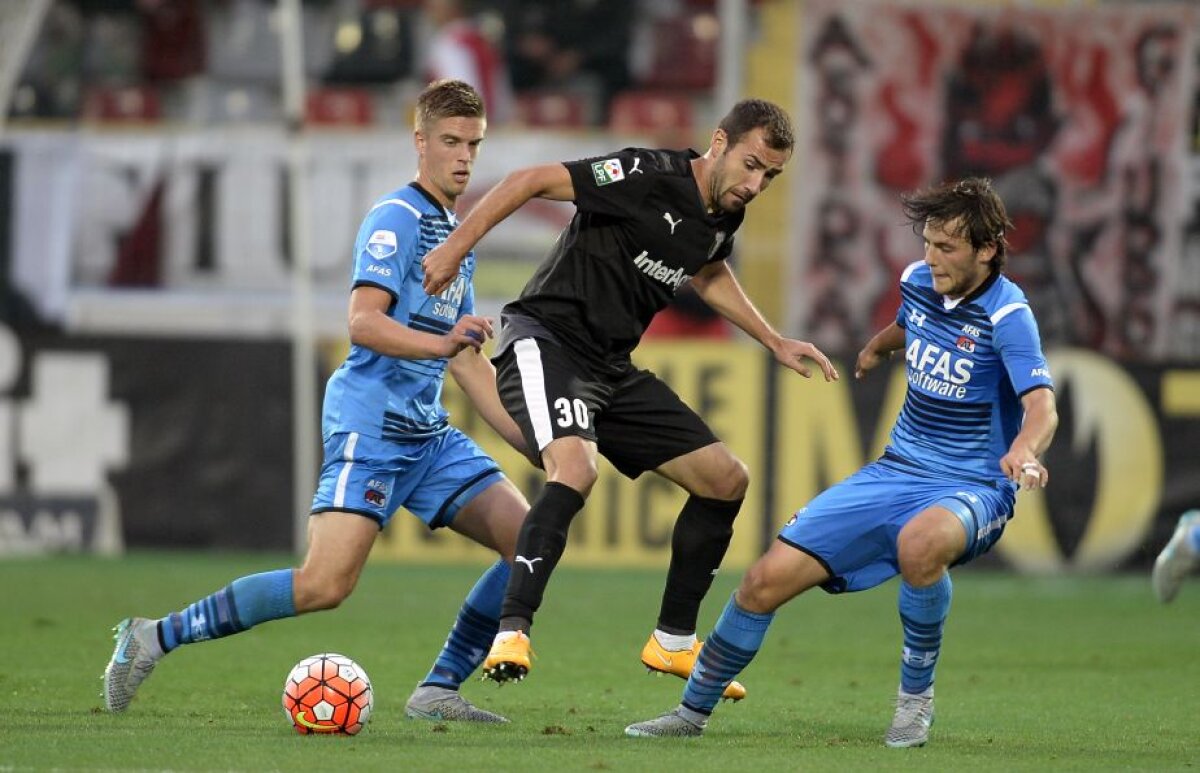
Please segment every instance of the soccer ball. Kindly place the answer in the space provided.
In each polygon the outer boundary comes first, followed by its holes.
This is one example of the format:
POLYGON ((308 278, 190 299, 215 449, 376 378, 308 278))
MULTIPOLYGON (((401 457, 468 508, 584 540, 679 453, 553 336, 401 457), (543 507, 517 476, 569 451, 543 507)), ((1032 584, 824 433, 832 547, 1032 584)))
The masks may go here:
POLYGON ((373 694, 370 681, 365 671, 352 659, 336 653, 322 653, 301 660, 290 672, 285 682, 282 698, 283 711, 299 734, 337 734, 354 735, 361 731, 369 719, 373 704, 373 694))

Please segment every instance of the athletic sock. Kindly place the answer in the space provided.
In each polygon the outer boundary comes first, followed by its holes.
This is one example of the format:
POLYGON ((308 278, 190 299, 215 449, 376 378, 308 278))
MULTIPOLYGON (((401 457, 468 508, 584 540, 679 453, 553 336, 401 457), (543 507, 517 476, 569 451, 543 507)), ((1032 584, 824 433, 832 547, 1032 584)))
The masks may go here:
POLYGON ((677 651, 690 650, 696 642, 697 638, 695 634, 670 634, 656 629, 653 634, 658 643, 664 650, 671 651, 677 651))
POLYGON ((700 605, 710 587, 728 548, 733 532, 733 524, 742 504, 742 500, 728 501, 693 496, 689 497, 675 523, 672 538, 672 554, 657 625, 658 629, 671 634, 689 634, 695 632, 700 605))
POLYGON ((903 646, 901 662, 901 691, 910 694, 921 694, 933 685, 934 671, 940 652, 944 624, 949 612, 952 596, 952 583, 948 573, 944 573, 941 579, 932 585, 920 588, 913 586, 902 580, 900 586, 898 606, 903 629, 903 646))
POLYGON ((501 613, 500 630, 529 630, 534 614, 541 604, 547 583, 564 550, 571 521, 584 505, 584 498, 580 493, 562 483, 550 482, 545 487, 530 509, 519 533, 514 562, 501 613))
MULTIPOLYGON (((683 693, 682 707, 703 716, 709 715, 722 696, 725 688, 750 662, 759 650, 775 613, 761 614, 748 611, 738 606, 735 595, 728 602, 714 629, 705 642, 683 693)), ((694 715, 684 715, 694 721, 694 715)))
POLYGON ((481 575, 465 599, 447 639, 433 666, 420 686, 436 686, 457 689, 483 661, 498 629, 500 609, 510 574, 510 566, 505 560, 499 560, 481 575))
POLYGON ((265 621, 295 616, 293 593, 293 569, 283 569, 246 576, 199 600, 180 611, 172 613, 158 621, 158 636, 164 652, 169 652, 180 645, 224 637, 241 632, 265 621))

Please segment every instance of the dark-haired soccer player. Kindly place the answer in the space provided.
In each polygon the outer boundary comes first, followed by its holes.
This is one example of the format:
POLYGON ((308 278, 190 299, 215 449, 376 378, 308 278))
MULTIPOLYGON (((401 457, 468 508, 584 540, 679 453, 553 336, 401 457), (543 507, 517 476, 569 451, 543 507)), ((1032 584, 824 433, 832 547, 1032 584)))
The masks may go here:
POLYGON ((1003 204, 986 179, 968 179, 903 198, 906 215, 925 241, 924 260, 910 265, 901 276, 902 301, 895 322, 873 337, 857 357, 856 378, 903 350, 910 387, 883 457, 817 496, 789 520, 770 549, 748 571, 711 634, 684 691, 682 703, 670 713, 625 728, 630 736, 700 736, 724 688, 757 654, 776 608, 815 585, 834 593, 864 591, 900 574, 899 609, 903 635, 898 703, 884 742, 894 748, 926 744, 933 719, 933 677, 952 594, 949 567, 975 559, 996 544, 1012 514, 1017 489, 1044 487, 1049 475, 1039 459, 1051 442, 1058 421, 1052 382, 1041 348, 1037 325, 1023 292, 1002 274, 1006 255, 1005 233, 1011 226, 1003 204))
POLYGON ((424 293, 421 259, 456 227, 455 203, 466 187, 487 126, 479 93, 462 81, 437 81, 426 88, 417 100, 414 139, 419 161, 415 181, 379 199, 363 220, 355 244, 349 314, 350 354, 328 382, 323 409, 324 462, 309 524, 309 548, 302 566, 246 576, 178 611, 157 620, 137 617, 124 620, 117 626, 116 647, 104 676, 105 705, 109 711, 122 712, 161 657, 181 645, 235 634, 267 621, 338 606, 352 592, 377 535, 402 505, 432 528, 447 527, 501 554, 469 593, 438 659, 405 706, 409 717, 503 723, 503 717, 475 707, 458 694, 458 686, 477 668, 495 633, 519 528, 529 505, 486 453, 448 422, 440 397, 446 370, 453 375, 485 419, 505 439, 524 452, 522 433, 499 403, 492 364, 479 352, 484 339, 493 335, 490 320, 475 315, 472 279, 476 261, 471 254, 438 297, 424 293))
MULTIPOLYGON (((630 478, 651 470, 681 486, 691 494, 674 526, 671 561, 657 624, 641 655, 648 668, 687 677, 701 646, 695 635, 699 606, 728 547, 749 480, 746 468, 679 397, 653 373, 633 367, 630 356, 653 317, 687 281, 709 305, 772 351, 780 363, 808 377, 807 357, 819 366, 827 381, 838 377, 828 359, 812 344, 785 338, 770 327, 744 293, 726 261, 746 207, 783 171, 795 145, 790 121, 781 107, 759 99, 736 104, 718 125, 707 153, 630 148, 597 158, 525 168, 508 175, 482 199, 451 237, 425 258, 426 289, 436 293, 451 280, 464 256, 486 232, 533 197, 574 202, 577 212, 517 300, 505 306, 495 361, 501 398, 546 470, 548 482, 522 527, 496 641, 485 662, 484 673, 498 681, 524 677, 530 666, 529 629, 550 577, 564 550, 569 526, 597 478, 596 455, 601 453, 630 478)), ((744 688, 728 684, 725 697, 741 699, 744 688)))

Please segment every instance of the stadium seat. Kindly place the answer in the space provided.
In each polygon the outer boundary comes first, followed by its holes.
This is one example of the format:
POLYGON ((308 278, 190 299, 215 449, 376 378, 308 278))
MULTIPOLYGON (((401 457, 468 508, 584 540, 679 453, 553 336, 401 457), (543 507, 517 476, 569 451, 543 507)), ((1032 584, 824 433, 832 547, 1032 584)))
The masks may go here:
POLYGON ((641 83, 643 88, 670 90, 678 89, 696 91, 712 89, 715 83, 719 26, 715 17, 710 12, 656 19, 653 23, 653 50, 652 63, 641 83))
POLYGON ((694 121, 692 100, 684 94, 641 91, 630 91, 618 94, 611 103, 609 126, 610 131, 622 134, 636 134, 649 136, 665 146, 679 147, 691 144, 694 121))
POLYGON ((564 91, 526 92, 516 95, 517 112, 520 122, 527 126, 537 128, 580 128, 587 124, 588 106, 585 99, 580 95, 564 91))
POLYGON ((159 93, 155 88, 145 85, 138 86, 105 87, 99 86, 90 88, 85 96, 83 112, 84 120, 103 122, 152 122, 162 120, 162 108, 159 93))
POLYGON ((327 88, 311 90, 307 95, 306 120, 309 124, 323 126, 367 126, 374 122, 374 106, 369 92, 363 89, 343 88, 327 88))

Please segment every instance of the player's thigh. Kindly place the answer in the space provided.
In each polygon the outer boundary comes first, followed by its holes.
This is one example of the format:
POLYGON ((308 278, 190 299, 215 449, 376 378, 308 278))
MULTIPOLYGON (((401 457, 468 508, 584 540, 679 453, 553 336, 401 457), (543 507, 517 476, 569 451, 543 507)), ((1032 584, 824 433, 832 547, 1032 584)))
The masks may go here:
POLYGON ((377 521, 357 513, 338 511, 326 511, 310 515, 308 530, 308 546, 305 558, 294 578, 294 600, 298 613, 335 605, 348 596, 355 586, 380 529, 377 521))
POLYGON ((694 495, 707 498, 729 501, 739 500, 744 497, 749 481, 749 475, 745 464, 738 459, 723 442, 717 442, 672 459, 659 466, 656 471, 694 495))
MULTIPOLYGON (((648 371, 637 371, 618 383, 608 406, 597 421, 598 446, 600 452, 624 475, 633 478, 648 470, 658 470, 670 462, 711 446, 717 446, 706 459, 708 465, 719 458, 725 460, 725 470, 736 476, 740 464, 719 441, 701 417, 681 400, 667 384, 648 371)), ((698 472, 707 464, 698 464, 692 484, 699 490, 704 479, 698 472)), ((678 468, 674 473, 682 478, 687 471, 678 468)))
POLYGON ((901 573, 905 580, 911 584, 922 586, 935 582, 941 575, 965 550, 967 542, 966 531, 958 516, 941 503, 927 507, 917 514, 902 527, 897 538, 897 557, 901 573))
POLYGON ((930 506, 954 517, 952 521, 945 517, 940 519, 940 531, 933 537, 941 539, 938 545, 951 545, 946 550, 953 554, 951 565, 964 564, 985 553, 1000 539, 1008 521, 1012 519, 1015 502, 1015 491, 1011 485, 1003 484, 994 486, 985 484, 956 483, 945 486, 930 506), (959 528, 955 529, 954 520, 959 528))
POLYGON ((521 429, 528 447, 535 450, 535 463, 540 460, 541 453, 553 440, 565 437, 579 437, 592 442, 597 441, 596 428, 597 417, 606 409, 612 388, 586 374, 573 363, 561 346, 551 341, 523 337, 514 342, 493 360, 497 370, 497 388, 504 407, 521 429))
POLYGON ((764 614, 772 612, 794 597, 815 586, 825 583, 830 577, 828 570, 812 556, 786 543, 776 540, 767 551, 745 574, 737 591, 737 602, 742 608, 755 613, 764 614))
POLYGON ((462 507, 450 525, 453 530, 496 552, 511 562, 519 532, 529 508, 528 502, 510 481, 503 478, 486 488, 462 507))
POLYGON ((456 428, 451 428, 437 439, 427 452, 427 463, 417 480, 406 481, 407 494, 399 503, 420 519, 431 529, 452 526, 463 509, 486 490, 505 479, 498 464, 472 439, 456 428))

